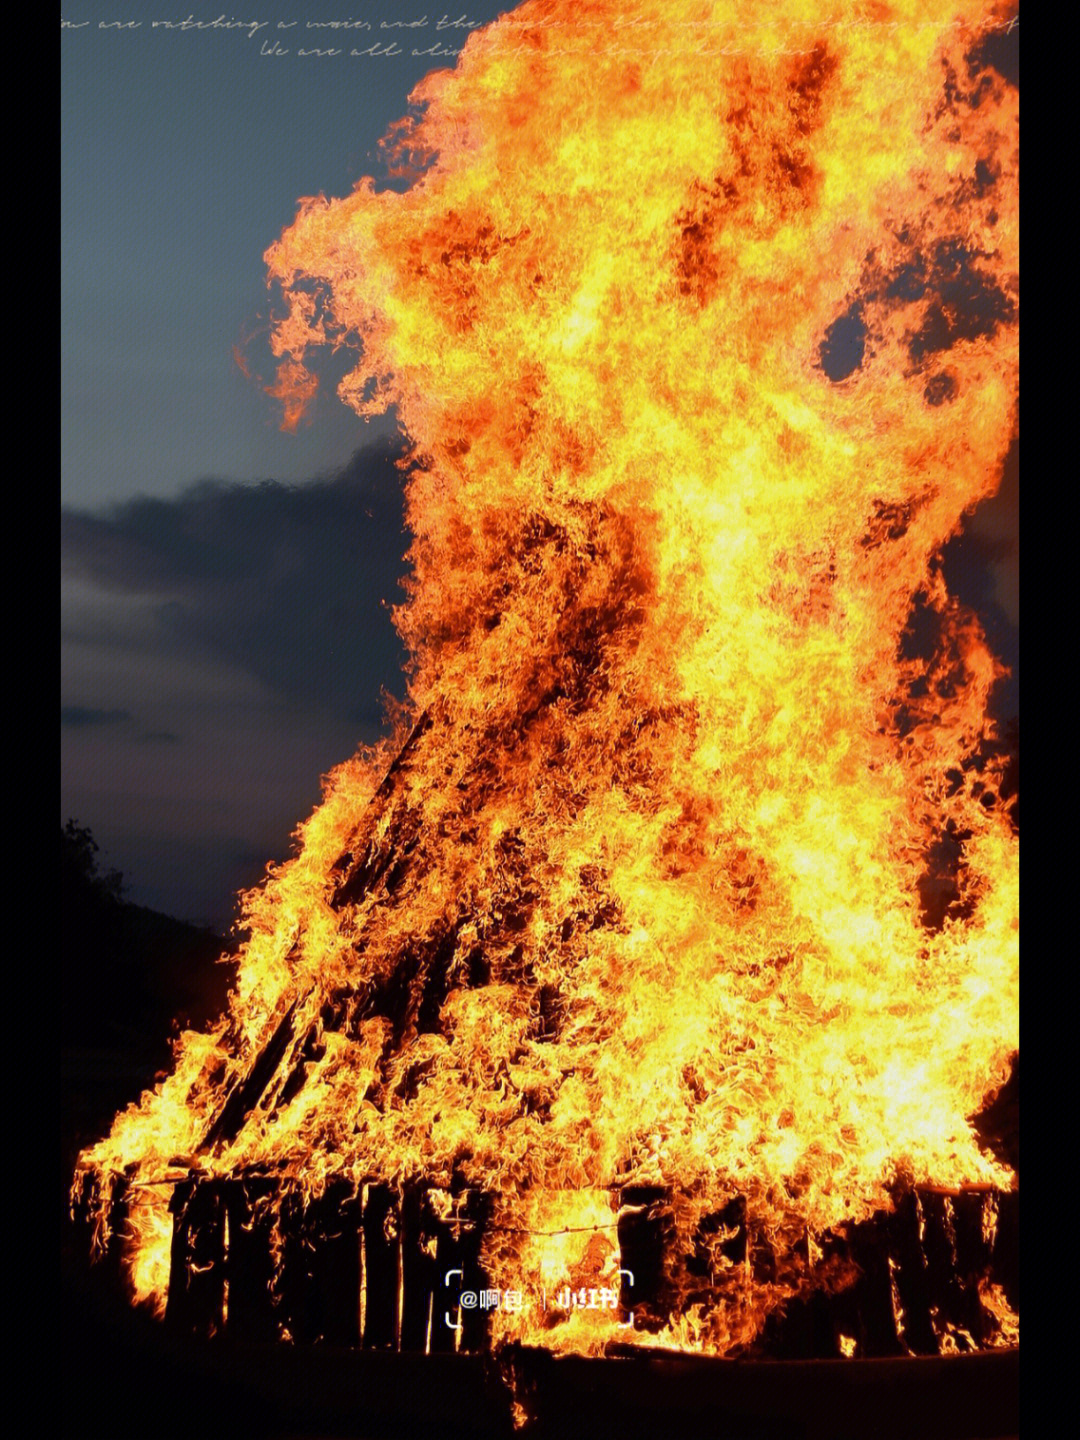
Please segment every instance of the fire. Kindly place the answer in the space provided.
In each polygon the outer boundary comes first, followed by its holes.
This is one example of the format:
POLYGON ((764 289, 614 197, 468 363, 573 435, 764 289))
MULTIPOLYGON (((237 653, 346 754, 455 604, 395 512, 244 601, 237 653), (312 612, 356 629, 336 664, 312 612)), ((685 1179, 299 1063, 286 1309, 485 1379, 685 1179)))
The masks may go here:
MULTIPOLYGON (((644 0, 631 27, 611 0, 534 0, 470 38, 455 70, 428 75, 395 142, 424 166, 409 190, 311 199, 265 258, 287 304, 273 339, 289 424, 313 392, 312 350, 352 346, 359 357, 339 394, 362 415, 395 406, 412 446, 407 482, 412 574, 396 621, 412 655, 407 713, 384 744, 336 769, 293 857, 246 899, 247 943, 230 1012, 210 1035, 182 1037, 174 1075, 125 1113, 82 1165, 101 1180, 269 1174, 314 1197, 332 1177, 482 1191, 493 1203, 482 1255, 491 1286, 523 1297, 494 1316, 494 1336, 589 1351, 626 1334, 614 1309, 541 1310, 536 1296, 619 1283, 614 1195, 633 1186, 671 1192, 674 1257, 689 1256, 704 1217, 742 1205, 749 1256, 732 1260, 714 1226, 705 1298, 674 1265, 675 1304, 653 1341, 724 1354, 754 1338, 771 1312, 826 1281, 819 1239, 891 1205, 898 1184, 1011 1186, 1013 1173, 981 1150, 969 1122, 1018 1049, 1017 851, 992 762, 970 763, 992 737, 986 702, 1002 672, 974 619, 946 592, 939 553, 975 505, 994 492, 1015 421, 1017 236, 1015 92, 978 60, 980 38, 1008 17, 985 0, 884 0, 869 7, 644 0), (960 850, 953 900, 940 926, 926 923, 918 890, 936 840, 948 832, 960 850), (934 623, 928 655, 905 641, 915 608, 934 623)), ((131 1260, 138 1293, 162 1291, 169 1184, 143 1189, 131 1260)))

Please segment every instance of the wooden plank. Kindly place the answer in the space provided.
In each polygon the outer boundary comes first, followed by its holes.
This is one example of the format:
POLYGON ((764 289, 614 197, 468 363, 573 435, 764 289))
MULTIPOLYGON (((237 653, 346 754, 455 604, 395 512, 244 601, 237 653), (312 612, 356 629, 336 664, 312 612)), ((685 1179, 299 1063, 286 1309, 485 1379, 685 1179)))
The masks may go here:
POLYGON ((374 887, 394 862, 410 854, 415 846, 420 828, 419 817, 399 816, 390 825, 392 835, 384 843, 374 844, 369 839, 375 826, 387 813, 397 785, 397 776, 407 769, 420 743, 433 724, 431 714, 424 710, 371 800, 364 821, 350 847, 333 865, 332 874, 340 877, 331 902, 336 907, 356 903, 374 887), (356 842, 365 836, 362 844, 356 842))
POLYGON ((399 1287, 398 1202, 396 1192, 387 1185, 372 1183, 365 1187, 362 1216, 364 1301, 362 1344, 367 1349, 396 1348, 398 1339, 398 1291, 399 1287))
POLYGON ((934 1298, 927 1259, 922 1242, 926 1221, 922 1198, 912 1190, 899 1198, 895 1214, 890 1221, 890 1252, 896 1262, 895 1279, 901 1312, 900 1337, 907 1351, 914 1354, 931 1355, 940 1353, 940 1339, 933 1325, 932 1312, 934 1298))
MULTIPOLYGON (((459 1252, 464 1273, 465 1287, 482 1291, 490 1286, 489 1278, 482 1264, 481 1257, 484 1234, 490 1218, 492 1203, 490 1196, 479 1190, 466 1188, 459 1193, 459 1252)), ((459 1351, 470 1353, 484 1351, 490 1347, 491 1312, 477 1308, 470 1310, 461 1310, 460 1317, 461 1328, 458 1346, 459 1351)))
POLYGON ((323 1343, 344 1346, 359 1345, 362 1275, 360 1198, 346 1179, 330 1180, 323 1194, 309 1200, 296 1190, 289 1190, 280 1206, 281 1262, 275 1285, 280 1296, 280 1321, 294 1341, 302 1344, 323 1343))
POLYGON ((221 1140, 228 1142, 237 1137, 248 1115, 258 1102, 272 1079, 294 1035, 294 1016, 306 997, 295 997, 284 1013, 268 1040, 254 1060, 244 1079, 235 1084, 217 1115, 208 1128, 200 1147, 201 1153, 207 1153, 221 1140))
POLYGON ((489 1278, 481 1263, 482 1242, 491 1211, 490 1196, 459 1183, 453 1190, 451 1219, 434 1223, 436 1247, 431 1343, 432 1352, 482 1352, 490 1347, 490 1312, 460 1307, 457 1302, 463 1290, 479 1292, 490 1287, 489 1278))
POLYGON ((997 1223, 993 1257, 993 1278, 1002 1286, 1011 1307, 1018 1313, 1020 1301, 1019 1282, 1020 1277, 1019 1260, 1020 1255, 1019 1232, 1019 1191, 1001 1193, 999 1197, 997 1223))
POLYGON ((635 1185, 622 1188, 616 1220, 620 1255, 620 1268, 633 1274, 632 1286, 627 1276, 622 1277, 620 1304, 623 1309, 634 1313, 634 1328, 655 1332, 663 1328, 671 1314, 677 1297, 669 1272, 669 1260, 675 1236, 675 1231, 670 1192, 666 1187, 635 1185))
POLYGON ((228 1293, 226 1328, 230 1336, 240 1341, 265 1342, 279 1339, 283 1317, 275 1285, 274 1260, 274 1235, 280 1198, 278 1182, 272 1178, 256 1177, 250 1179, 227 1181, 223 1187, 228 1229, 227 1267, 228 1293))
POLYGON ((360 1242, 361 1207, 359 1195, 347 1180, 330 1181, 324 1195, 312 1204, 306 1217, 306 1229, 310 1239, 310 1269, 316 1338, 332 1345, 355 1346, 360 1342, 361 1247, 360 1242))
POLYGON ((401 1200, 401 1222, 399 1235, 402 1305, 399 1318, 400 1350, 426 1352, 429 1347, 429 1323, 431 1319, 433 1294, 437 1286, 436 1250, 437 1244, 434 1220, 427 1202, 427 1187, 420 1182, 412 1181, 404 1185, 401 1200))
POLYGON ((174 1218, 168 1294, 165 1320, 170 1329, 180 1334, 206 1336, 218 1333, 224 1328, 225 1279, 225 1210, 221 1182, 194 1177, 176 1185, 170 1205, 174 1218))

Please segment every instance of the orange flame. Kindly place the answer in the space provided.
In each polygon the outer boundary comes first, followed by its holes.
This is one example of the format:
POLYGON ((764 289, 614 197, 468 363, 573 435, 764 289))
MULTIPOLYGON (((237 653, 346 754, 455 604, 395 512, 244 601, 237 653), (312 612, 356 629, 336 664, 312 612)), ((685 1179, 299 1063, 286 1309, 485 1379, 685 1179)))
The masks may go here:
MULTIPOLYGON (((337 769, 291 860, 245 901, 250 933, 230 1014, 212 1035, 183 1037, 174 1076, 121 1117, 84 1165, 150 1177, 178 1164, 221 1176, 264 1166, 316 1193, 328 1177, 464 1179, 498 1198, 484 1258, 496 1288, 603 1284, 617 1266, 610 1192, 631 1181, 673 1187, 677 1249, 703 1214, 743 1196, 751 1239, 786 1256, 772 1281, 717 1260, 711 1303, 682 1307, 658 1341, 723 1353, 755 1336, 770 1311, 815 1281, 815 1236, 888 1205, 894 1181, 1010 1184, 1012 1172, 980 1150, 968 1119, 1004 1077, 1017 1041, 1017 841, 994 791, 994 766, 968 763, 991 734, 986 701, 1001 672, 974 618, 948 596, 938 557, 968 511, 995 490, 1015 414, 1016 95, 977 59, 979 37, 1006 17, 982 0, 743 7, 705 0, 644 0, 631 30, 610 0, 534 0, 470 38, 456 69, 427 76, 399 144, 429 165, 403 195, 363 182, 343 201, 309 200, 266 258, 288 301, 274 339, 289 424, 313 393, 312 346, 356 346, 360 359, 339 392, 362 415, 395 406, 414 447, 407 491, 413 577, 396 621, 411 650, 411 740, 388 783, 379 784, 406 733, 337 769), (936 837, 960 838, 956 900, 937 929, 921 915, 918 888, 936 837), (275 1033, 287 1041, 275 1075, 234 1133, 216 1122, 275 1033), (916 598, 938 627, 932 658, 912 658, 903 640, 916 598)), ((590 1350, 618 1334, 616 1314, 579 1311, 554 1324, 528 1304, 498 1317, 498 1335, 590 1350)))

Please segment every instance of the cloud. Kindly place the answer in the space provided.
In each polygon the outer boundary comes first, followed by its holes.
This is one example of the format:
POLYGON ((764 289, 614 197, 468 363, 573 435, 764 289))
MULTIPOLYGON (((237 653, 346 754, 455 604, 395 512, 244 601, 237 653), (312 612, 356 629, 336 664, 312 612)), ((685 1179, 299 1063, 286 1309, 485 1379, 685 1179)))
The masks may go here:
POLYGON ((136 499, 99 511, 69 509, 63 516, 65 702, 62 736, 64 813, 84 815, 127 877, 132 899, 196 920, 228 923, 234 890, 255 883, 268 861, 288 855, 292 830, 318 801, 321 775, 384 731, 380 690, 403 693, 402 652, 388 608, 403 597, 398 581, 405 574, 402 481, 391 447, 361 451, 342 471, 296 486, 204 481, 167 500, 136 499))
POLYGON ((170 500, 138 498, 99 512, 68 510, 62 516, 62 547, 67 576, 96 597, 69 618, 68 639, 146 648, 187 661, 211 661, 248 674, 281 698, 322 707, 371 725, 381 719, 375 700, 381 687, 401 689, 402 652, 390 619, 390 607, 404 597, 399 585, 408 541, 402 519, 402 478, 389 447, 361 450, 340 473, 298 486, 202 481, 170 500))
POLYGON ((61 706, 61 726, 80 727, 115 724, 131 720, 130 711, 119 709, 100 709, 74 705, 61 706))

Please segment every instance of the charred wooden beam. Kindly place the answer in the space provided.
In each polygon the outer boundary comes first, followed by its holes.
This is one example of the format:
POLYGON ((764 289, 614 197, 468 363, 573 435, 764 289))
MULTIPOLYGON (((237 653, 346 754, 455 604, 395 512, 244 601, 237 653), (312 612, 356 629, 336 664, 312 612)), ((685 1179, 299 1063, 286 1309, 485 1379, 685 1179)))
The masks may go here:
POLYGON ((416 1028, 421 1033, 441 1033, 441 1010, 450 988, 450 968, 454 958, 463 921, 459 919, 446 934, 434 941, 426 950, 419 996, 416 1005, 416 1028))
POLYGON ((125 1280, 123 1263, 131 1193, 128 1180, 123 1175, 103 1180, 91 1172, 83 1172, 76 1190, 71 1197, 71 1218, 76 1237, 77 1253, 96 1263, 95 1282, 118 1300, 127 1300, 129 1288, 125 1280))
POLYGON ((1019 1289, 1019 1191, 1002 1193, 999 1198, 999 1209, 992 1264, 992 1276, 1002 1286, 1011 1307, 1018 1312, 1020 1300, 1019 1289))
POLYGON ((896 1263, 894 1277, 901 1314, 900 1336, 906 1349, 912 1354, 931 1355, 940 1353, 940 1342, 933 1323, 933 1305, 934 1295, 927 1258, 922 1243, 926 1222, 922 1199, 916 1191, 900 1196, 890 1227, 890 1249, 896 1263))
POLYGON ((390 793, 393 786, 396 775, 409 764, 421 740, 432 727, 433 719, 430 710, 425 710, 419 717, 401 750, 390 766, 374 798, 381 798, 390 793))
POLYGON ((305 1217, 305 1237, 308 1249, 309 1303, 308 1318, 314 1337, 334 1345, 355 1346, 360 1342, 360 1311, 362 1268, 360 1234, 362 1201, 348 1181, 330 1181, 322 1196, 312 1202, 305 1217))
MULTIPOLYGON (((684 1262, 688 1277, 700 1278, 702 1291, 707 1293, 711 1289, 723 1262, 741 1266, 747 1261, 748 1241, 745 1198, 739 1195, 717 1210, 705 1214, 698 1223, 693 1239, 693 1249, 684 1262)), ((694 1298, 690 1297, 687 1303, 694 1303, 694 1298)))
MULTIPOLYGON (((781 1359, 815 1359, 853 1352, 865 1358, 904 1354, 935 1355, 957 1350, 975 1350, 994 1341, 999 1323, 983 1302, 984 1286, 992 1282, 1005 1286, 1004 1272, 1010 1256, 1016 1255, 1015 1232, 1003 1245, 1000 1215, 1017 1213, 1018 1197, 975 1186, 954 1191, 925 1186, 898 1195, 894 1212, 882 1212, 840 1234, 822 1237, 826 1255, 838 1263, 854 1262, 855 1281, 829 1294, 825 1289, 790 1304, 782 1314, 772 1317, 755 1352, 781 1359)), ((1014 1309, 1018 1308, 1018 1291, 1005 1292, 1014 1309)))
POLYGON ((170 1207, 174 1218, 166 1315, 166 1324, 178 1333, 205 1336, 220 1332, 224 1325, 226 1268, 225 1246, 226 1212, 221 1181, 193 1178, 175 1185, 170 1207))
MULTIPOLYGON (((393 966, 381 977, 371 982, 358 1012, 362 1018, 377 1015, 390 1019, 392 1026, 390 1050, 398 1053, 410 1036, 425 1032, 440 1033, 441 1007, 450 989, 450 971, 463 921, 459 920, 447 926, 440 925, 435 933, 423 942, 410 947, 399 954, 393 966)), ((414 1098, 407 1086, 402 1098, 414 1098)))
POLYGON ((430 1336, 433 1329, 434 1294, 437 1288, 436 1243, 436 1223, 428 1202, 427 1187, 416 1181, 405 1184, 401 1195, 399 1236, 401 1285, 400 1289, 399 1348, 404 1351, 428 1352, 430 1348, 430 1336))
POLYGON ((923 1247, 927 1262, 929 1281, 934 1297, 939 1304, 951 1308, 951 1290, 954 1283, 957 1261, 953 1223, 952 1197, 947 1193, 930 1190, 923 1193, 922 1202, 925 1220, 923 1247))
POLYGON ((460 1305, 461 1296, 467 1291, 477 1296, 489 1288, 489 1279, 481 1263, 481 1248, 491 1209, 491 1196, 456 1182, 451 1193, 448 1215, 433 1203, 433 1192, 425 1191, 425 1204, 421 1222, 425 1253, 431 1261, 424 1283, 430 1284, 430 1307, 431 1321, 428 1347, 432 1353, 485 1351, 489 1346, 490 1312, 477 1305, 460 1305))
POLYGON ((238 1135, 248 1115, 259 1101, 274 1075, 293 1037, 295 1015, 303 997, 297 996, 290 1004, 266 1045, 261 1050, 245 1078, 236 1084, 207 1131, 200 1148, 205 1153, 212 1149, 220 1140, 231 1141, 238 1135))
MULTIPOLYGON (((333 873, 341 877, 331 903, 336 907, 354 903, 361 899, 386 873, 394 862, 399 862, 412 853, 419 835, 419 819, 398 813, 390 827, 394 832, 392 843, 372 844, 369 838, 359 843, 359 835, 350 849, 341 855, 333 866, 333 873)), ((359 834, 370 837, 374 823, 387 812, 400 773, 407 769, 421 741, 433 724, 431 713, 425 710, 420 717, 371 800, 369 814, 359 834)))
POLYGON ((440 1224, 436 1230, 436 1283, 433 1306, 433 1320, 431 1332, 431 1351, 436 1352, 451 1352, 459 1348, 462 1318, 459 1312, 458 1301, 467 1264, 460 1229, 450 1224, 440 1224))
POLYGON ((248 1179, 227 1181, 223 1187, 227 1224, 227 1261, 228 1299, 226 1327, 229 1334, 240 1341, 265 1342, 280 1338, 283 1316, 275 1283, 275 1259, 281 1189, 275 1178, 253 1177, 248 1179))
MULTIPOLYGON (((456 1198, 456 1217, 453 1225, 456 1235, 454 1243, 463 1275, 464 1288, 481 1291, 488 1288, 489 1281, 481 1262, 481 1252, 485 1230, 490 1218, 492 1197, 476 1189, 460 1189, 456 1198)), ((489 1347, 490 1331, 490 1312, 477 1308, 472 1309, 461 1307, 457 1321, 461 1326, 456 1347, 463 1352, 482 1352, 489 1347)))
POLYGON ((385 877, 388 889, 392 892, 401 881, 419 842, 420 824, 419 816, 407 812, 391 819, 389 837, 377 843, 373 842, 357 857, 348 856, 348 867, 344 878, 336 888, 331 902, 336 909, 358 903, 385 877))
POLYGON ((633 1274, 632 1285, 627 1275, 622 1276, 620 1304, 625 1310, 633 1311, 635 1328, 656 1332, 666 1324, 677 1301, 676 1292, 669 1271, 669 1259, 675 1238, 675 1229, 670 1192, 666 1187, 634 1185, 622 1188, 617 1216, 617 1232, 620 1251, 620 1268, 633 1274))
POLYGON ((397 1348, 398 1339, 399 1248, 398 1241, 399 1216, 397 1195, 389 1186, 373 1183, 364 1187, 361 1225, 363 1240, 363 1327, 362 1342, 365 1348, 397 1348))
POLYGON ((295 1190, 286 1195, 280 1208, 281 1262, 276 1284, 280 1299, 281 1322, 292 1338, 301 1343, 325 1343, 346 1346, 359 1344, 361 1295, 360 1204, 353 1187, 345 1180, 330 1181, 321 1196, 308 1200, 295 1190))
POLYGON ((957 1322, 971 1337, 977 1346, 981 1346, 992 1337, 993 1325, 982 1304, 981 1287, 991 1272, 998 1213, 997 1199, 991 1192, 968 1192, 961 1193, 954 1202, 954 1227, 957 1262, 956 1291, 959 1302, 957 1322))
POLYGON ((859 1283, 859 1354, 867 1356, 905 1355, 906 1347, 900 1334, 900 1303, 895 1277, 896 1263, 890 1252, 890 1227, 888 1217, 880 1214, 853 1229, 851 1240, 852 1255, 861 1272, 859 1283))
POLYGON ((974 1188, 951 1193, 933 1190, 922 1191, 921 1198, 926 1221, 923 1243, 933 1290, 932 1314, 935 1331, 944 1348, 977 1348, 992 1337, 996 1324, 982 1304, 982 1285, 995 1278, 995 1258, 999 1253, 997 1241, 1001 1198, 996 1192, 974 1188))
POLYGON ((771 1317, 765 1328, 762 1340, 752 1352, 778 1360, 839 1359, 842 1354, 840 1336, 853 1337, 859 1334, 862 1323, 862 1314, 859 1304, 851 1297, 846 1297, 838 1304, 836 1298, 819 1292, 788 1306, 780 1317, 771 1317))

